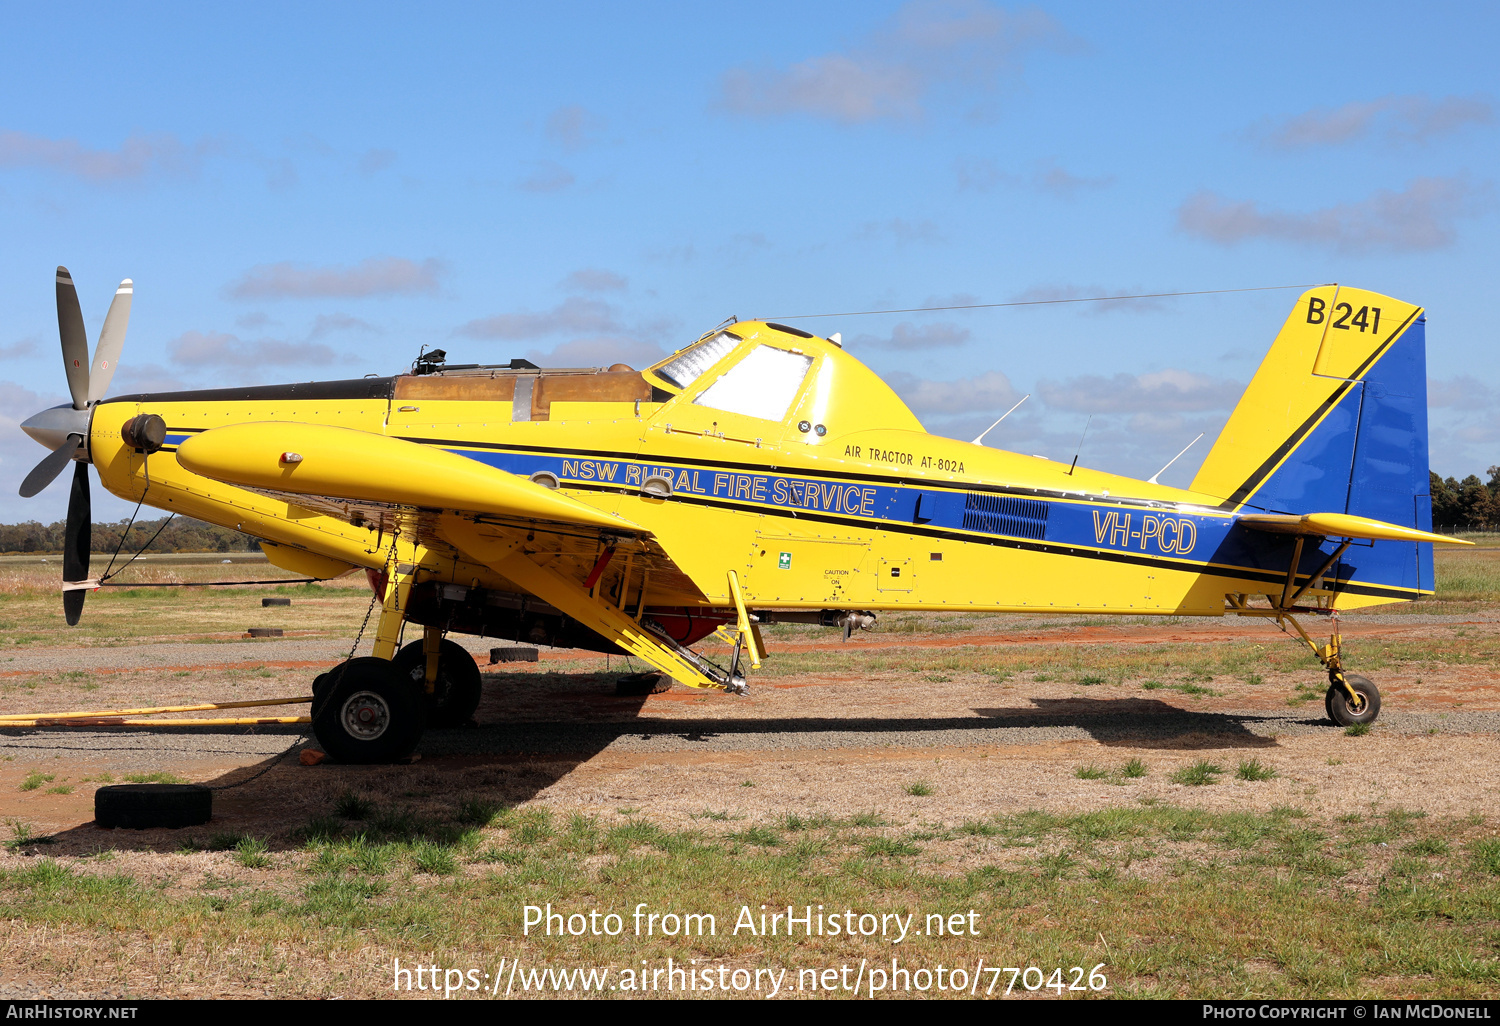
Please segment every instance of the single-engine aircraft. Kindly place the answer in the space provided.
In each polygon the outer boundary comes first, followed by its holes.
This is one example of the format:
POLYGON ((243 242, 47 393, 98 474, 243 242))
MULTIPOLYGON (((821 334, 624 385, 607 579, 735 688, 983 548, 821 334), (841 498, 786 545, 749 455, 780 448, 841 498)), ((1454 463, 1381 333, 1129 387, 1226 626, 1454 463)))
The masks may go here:
POLYGON ((112 494, 256 536, 274 565, 321 580, 364 569, 380 605, 372 657, 351 658, 315 681, 312 720, 317 740, 339 761, 377 764, 409 756, 426 726, 465 723, 481 698, 478 665, 447 632, 631 655, 686 686, 740 694, 767 652, 758 625, 777 620, 866 628, 879 610, 1260 617, 1291 626, 1327 669, 1326 712, 1335 724, 1370 723, 1380 711, 1379 689, 1342 663, 1336 611, 1420 598, 1434 592, 1432 545, 1455 540, 1431 532, 1423 309, 1373 292, 1327 285, 1303 293, 1187 490, 931 435, 889 386, 832 338, 771 321, 726 322, 646 370, 450 364, 433 352, 399 376, 105 397, 123 343, 134 285, 123 281, 103 325, 91 369, 83 319, 70 273, 57 269, 59 328, 72 403, 40 412, 22 426, 51 452, 26 479, 20 494, 32 496, 74 461, 62 594, 68 623, 76 624, 89 589, 89 462, 112 494), (734 646, 724 667, 691 647, 712 634, 734 646), (1333 616, 1330 640, 1319 645, 1298 622, 1304 616, 1333 616), (422 627, 421 639, 398 647, 406 621, 422 627))

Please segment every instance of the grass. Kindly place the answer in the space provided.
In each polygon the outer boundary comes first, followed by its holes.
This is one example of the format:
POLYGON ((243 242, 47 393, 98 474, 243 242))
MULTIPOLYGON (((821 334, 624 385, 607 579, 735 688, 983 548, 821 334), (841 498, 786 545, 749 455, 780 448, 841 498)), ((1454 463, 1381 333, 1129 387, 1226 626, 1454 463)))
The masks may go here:
MULTIPOLYGON (((980 934, 909 941, 956 964, 997 948, 1027 951, 1031 962, 1068 966, 1107 963, 1111 995, 1168 998, 1229 993, 1251 998, 1485 997, 1500 985, 1491 943, 1500 894, 1500 840, 1486 817, 1430 821, 1407 810, 1320 822, 1298 808, 1220 812, 1164 805, 1063 814, 1038 810, 974 819, 951 829, 935 824, 891 826, 872 814, 839 819, 801 812, 728 832, 713 818, 677 831, 637 818, 552 815, 542 808, 499 809, 482 829, 460 822, 457 802, 446 817, 427 818, 381 801, 358 822, 327 814, 303 827, 304 850, 281 851, 284 841, 217 832, 202 844, 253 875, 212 873, 195 889, 163 888, 149 871, 133 877, 92 859, 21 858, 0 871, 0 917, 21 931, 66 930, 74 954, 134 930, 157 940, 152 970, 186 980, 209 962, 231 957, 236 980, 283 995, 329 994, 324 967, 344 965, 359 950, 375 955, 421 947, 425 961, 448 962, 505 934, 526 963, 595 965, 683 957, 680 938, 516 935, 519 907, 551 901, 563 913, 593 909, 697 910, 717 916, 717 930, 692 941, 693 958, 787 964, 869 957, 863 939, 732 933, 741 906, 792 904, 919 913, 974 910, 980 934), (1405 841, 1381 849, 1371 826, 1405 841), (1343 881, 1357 871, 1365 882, 1352 891, 1343 881)), ((16 973, 55 973, 45 949, 26 945, 11 950, 16 973)), ((338 977, 336 993, 376 997, 385 977, 365 973, 338 977)))
POLYGON ((1218 776, 1224 774, 1224 769, 1220 766, 1206 760, 1201 760, 1191 765, 1178 770, 1172 774, 1171 780, 1176 783, 1191 786, 1202 786, 1216 783, 1218 776))
POLYGON ((46 774, 36 770, 30 770, 19 786, 20 791, 33 791, 39 789, 43 784, 52 782, 55 778, 55 774, 46 774))
POLYGON ((1077 766, 1074 771, 1074 776, 1079 779, 1090 780, 1102 779, 1108 776, 1108 771, 1093 764, 1077 766))
POLYGON ((345 820, 365 820, 373 813, 375 806, 373 800, 352 791, 345 791, 336 801, 334 805, 334 813, 345 820))
POLYGON ((1274 768, 1264 765, 1256 758, 1240 761, 1236 774, 1237 779, 1248 781, 1265 781, 1275 778, 1277 774, 1274 768))
POLYGON ((246 868, 256 869, 269 867, 271 863, 267 844, 263 839, 251 837, 243 837, 238 840, 234 846, 234 859, 240 865, 246 868))
POLYGON ((1147 774, 1147 766, 1140 758, 1131 758, 1121 769, 1121 776, 1125 778, 1144 778, 1147 774))
POLYGON ((130 783, 151 783, 178 784, 187 782, 184 778, 172 773, 161 771, 149 772, 123 773, 123 780, 130 783))
POLYGON ((928 783, 922 780, 918 780, 910 783, 905 786, 904 790, 906 794, 917 797, 924 797, 934 795, 935 789, 928 783))
POLYGON ((1372 726, 1368 723, 1356 723, 1347 726, 1344 731, 1345 735, 1353 737, 1366 735, 1370 733, 1372 726))

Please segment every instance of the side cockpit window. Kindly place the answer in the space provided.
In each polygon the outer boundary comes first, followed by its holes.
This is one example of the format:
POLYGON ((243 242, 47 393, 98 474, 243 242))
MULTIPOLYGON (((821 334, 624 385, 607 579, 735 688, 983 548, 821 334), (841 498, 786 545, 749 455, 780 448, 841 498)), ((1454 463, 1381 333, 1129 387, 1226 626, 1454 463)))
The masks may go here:
POLYGON ((681 389, 686 389, 705 372, 742 342, 741 338, 729 332, 719 333, 684 350, 668 361, 652 369, 656 375, 681 389))
POLYGON ((811 367, 813 357, 760 344, 704 390, 694 401, 696 405, 771 421, 781 421, 786 415, 811 367))

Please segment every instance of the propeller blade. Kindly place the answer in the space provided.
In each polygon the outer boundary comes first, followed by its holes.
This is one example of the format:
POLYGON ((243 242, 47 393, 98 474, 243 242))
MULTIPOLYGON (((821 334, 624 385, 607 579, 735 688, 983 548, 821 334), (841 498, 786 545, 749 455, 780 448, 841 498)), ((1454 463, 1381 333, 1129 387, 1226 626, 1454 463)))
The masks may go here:
MULTIPOLYGON (((67 515, 63 561, 63 583, 84 581, 88 577, 91 543, 91 508, 88 466, 80 462, 75 469, 67 515)), ((76 625, 79 621, 87 591, 80 588, 63 592, 64 611, 69 626, 76 625)))
POLYGON ((127 330, 133 297, 133 283, 131 279, 125 279, 120 283, 107 315, 97 343, 88 386, 88 402, 91 404, 103 398, 115 373, 127 330))
POLYGON ((58 266, 56 276, 56 290, 58 319, 62 350, 70 393, 75 409, 86 409, 89 388, 89 362, 87 336, 76 290, 70 274, 65 267, 58 266))
POLYGON ((20 497, 29 498, 37 494, 52 482, 76 453, 83 437, 79 434, 69 434, 63 443, 36 465, 23 481, 19 491, 20 497))

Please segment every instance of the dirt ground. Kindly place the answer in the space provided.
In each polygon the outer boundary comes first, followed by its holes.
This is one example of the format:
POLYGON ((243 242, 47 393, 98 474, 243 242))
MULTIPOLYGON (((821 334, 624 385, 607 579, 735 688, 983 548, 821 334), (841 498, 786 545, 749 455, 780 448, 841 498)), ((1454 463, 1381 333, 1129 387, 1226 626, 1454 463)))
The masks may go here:
MULTIPOLYGON (((419 777, 454 796, 471 793, 488 769, 505 770, 505 801, 538 803, 562 811, 638 807, 662 825, 690 823, 707 808, 751 818, 873 810, 898 822, 918 817, 943 823, 1027 807, 1069 812, 1153 799, 1206 807, 1298 805, 1325 814, 1390 805, 1454 815, 1484 809, 1500 778, 1493 756, 1500 697, 1489 665, 1409 665, 1378 674, 1384 702, 1381 723, 1366 737, 1350 737, 1324 721, 1317 671, 1266 672, 1253 681, 1220 675, 1198 687, 1148 682, 1141 673, 1096 684, 1030 671, 1000 679, 980 672, 840 671, 754 678, 747 698, 682 689, 642 698, 615 696, 612 681, 627 666, 592 654, 543 651, 541 662, 485 666, 485 698, 471 728, 429 732, 415 767, 300 766, 295 753, 315 743, 303 726, 153 730, 46 727, 0 730, 0 816, 57 838, 54 854, 84 853, 125 841, 92 825, 92 794, 102 780, 158 771, 217 786, 214 826, 265 836, 284 831, 345 790, 391 779, 419 777), (1228 765, 1252 756, 1278 771, 1274 781, 1188 788, 1168 781, 1173 770, 1206 757, 1228 765), (1078 766, 1110 767, 1142 758, 1150 773, 1125 785, 1076 777, 1078 766), (935 794, 918 799, 904 793, 914 779, 930 784, 935 794), (49 777, 41 786, 20 789, 36 773, 49 777)), ((68 670, 69 649, 19 650, 0 670, 0 710, 48 712, 306 695, 308 678, 341 656, 333 643, 288 641, 110 649, 106 664, 68 670)), ((1053 621, 1000 633, 976 632, 865 634, 843 645, 833 633, 800 632, 771 642, 773 652, 932 655, 1008 646, 1212 646, 1250 642, 1270 650, 1293 643, 1262 624, 1241 622, 1082 624, 1053 621)), ((1412 617, 1345 618, 1344 631, 1353 646, 1364 636, 1429 644, 1446 635, 1492 637, 1500 623, 1469 614, 1445 624, 1412 617)), ((169 848, 172 831, 131 833, 129 844, 169 848)), ((482 664, 489 642, 469 639, 482 664)), ((276 716, 306 711, 295 705, 265 711, 276 716)))

